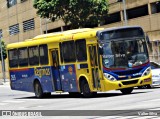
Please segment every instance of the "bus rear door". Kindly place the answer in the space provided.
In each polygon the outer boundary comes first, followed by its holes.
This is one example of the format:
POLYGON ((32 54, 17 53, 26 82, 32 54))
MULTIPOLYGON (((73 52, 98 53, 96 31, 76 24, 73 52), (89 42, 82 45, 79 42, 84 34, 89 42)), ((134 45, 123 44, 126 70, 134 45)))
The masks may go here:
POLYGON ((51 51, 52 55, 53 69, 53 73, 52 71, 53 75, 53 80, 55 91, 61 91, 62 90, 62 86, 60 74, 60 71, 59 66, 60 68, 59 64, 59 60, 58 49, 54 49, 51 51))

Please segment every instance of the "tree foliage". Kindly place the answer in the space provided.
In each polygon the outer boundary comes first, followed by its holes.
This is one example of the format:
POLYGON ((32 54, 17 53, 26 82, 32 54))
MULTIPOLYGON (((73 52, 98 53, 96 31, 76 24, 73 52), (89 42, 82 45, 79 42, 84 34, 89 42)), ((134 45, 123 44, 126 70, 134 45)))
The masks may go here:
MULTIPOLYGON (((4 41, 2 40, 1 39, 2 52, 4 61, 7 57, 6 46, 6 45, 4 41)), ((2 60, 1 57, 1 48, 0 51, 0 62, 2 60)))
POLYGON ((66 25, 71 25, 72 28, 76 28, 83 27, 87 25, 93 25, 98 24, 104 21, 104 16, 107 16, 108 10, 108 0, 34 0, 34 4, 33 6, 37 9, 37 13, 40 17, 44 18, 48 18, 53 21, 54 21, 58 19, 62 19, 66 25))

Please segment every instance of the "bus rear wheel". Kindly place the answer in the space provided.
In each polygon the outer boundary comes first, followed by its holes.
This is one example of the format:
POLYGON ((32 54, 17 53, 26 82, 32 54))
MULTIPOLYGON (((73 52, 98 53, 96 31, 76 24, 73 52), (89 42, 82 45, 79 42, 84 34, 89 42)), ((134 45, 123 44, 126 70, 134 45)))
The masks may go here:
POLYGON ((85 98, 89 98, 93 96, 93 92, 91 92, 88 84, 87 81, 83 80, 81 83, 80 88, 81 86, 81 91, 83 95, 85 98))
POLYGON ((125 88, 120 90, 122 93, 123 94, 129 94, 133 91, 133 87, 129 88, 125 88))
POLYGON ((38 98, 42 98, 44 95, 41 85, 38 81, 36 83, 35 81, 34 88, 35 96, 38 98))
POLYGON ((46 92, 48 93, 44 93, 43 96, 43 97, 47 98, 51 97, 51 92, 46 92))

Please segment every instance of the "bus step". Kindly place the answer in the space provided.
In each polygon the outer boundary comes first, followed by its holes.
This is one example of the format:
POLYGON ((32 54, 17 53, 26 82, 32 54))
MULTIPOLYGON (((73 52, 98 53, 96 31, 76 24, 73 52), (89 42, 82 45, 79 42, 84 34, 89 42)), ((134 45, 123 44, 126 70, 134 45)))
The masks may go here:
POLYGON ((63 91, 54 91, 57 93, 63 93, 63 91))

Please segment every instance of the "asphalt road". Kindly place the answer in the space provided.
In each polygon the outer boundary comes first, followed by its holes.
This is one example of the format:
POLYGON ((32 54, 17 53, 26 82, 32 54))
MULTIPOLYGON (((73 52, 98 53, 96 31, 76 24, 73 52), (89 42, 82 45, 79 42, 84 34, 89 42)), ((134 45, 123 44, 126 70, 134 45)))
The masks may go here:
MULTIPOLYGON (((34 93, 31 93, 19 91, 15 91, 10 89, 9 85, 5 84, 7 85, 0 85, 0 110, 18 110, 22 111, 27 110, 48 110, 52 111, 46 114, 51 113, 50 115, 54 115, 55 112, 53 110, 63 110, 62 112, 58 111, 58 113, 54 118, 58 118, 56 119, 62 118, 66 119, 67 118, 71 118, 75 119, 78 118, 97 119, 108 118, 112 119, 119 118, 125 119, 123 118, 142 118, 142 119, 146 118, 146 114, 141 112, 148 110, 160 110, 160 88, 146 89, 136 89, 131 93, 133 94, 126 95, 122 95, 120 91, 110 91, 103 93, 98 93, 97 97, 86 99, 88 98, 76 97, 72 97, 67 94, 68 93, 62 94, 60 94, 52 93, 52 96, 48 98, 40 99, 35 98, 34 93), (108 113, 116 112, 118 115, 115 114, 111 116, 107 116, 102 114, 100 114, 107 110, 108 111, 106 113, 110 112, 108 113), (142 110, 139 112, 134 112, 134 114, 129 117, 125 115, 129 114, 132 110, 133 113, 133 110, 142 110), (78 113, 74 110, 80 110, 83 112, 78 113), (73 114, 72 111, 66 112, 69 110, 73 110, 73 114), (72 117, 75 113, 76 117, 72 117), (122 110, 122 112, 120 111, 116 111, 118 110, 122 110), (97 110, 101 110, 102 111, 97 111, 97 110), (85 116, 82 115, 85 113, 85 116), (68 113, 68 117, 67 115, 66 113, 68 113), (118 114, 121 113, 120 115, 118 114), (141 116, 139 115, 142 114, 141 116)), ((160 118, 160 111, 157 112, 159 113, 151 113, 151 115, 147 115, 147 118, 160 118)), ((45 117, 46 118, 51 118, 53 117, 45 117)), ((35 117, 29 117, 32 118, 37 118, 35 117)), ((15 117, 18 118, 22 118, 20 117, 15 117)), ((44 118, 44 117, 40 117, 40 118, 44 118)))

